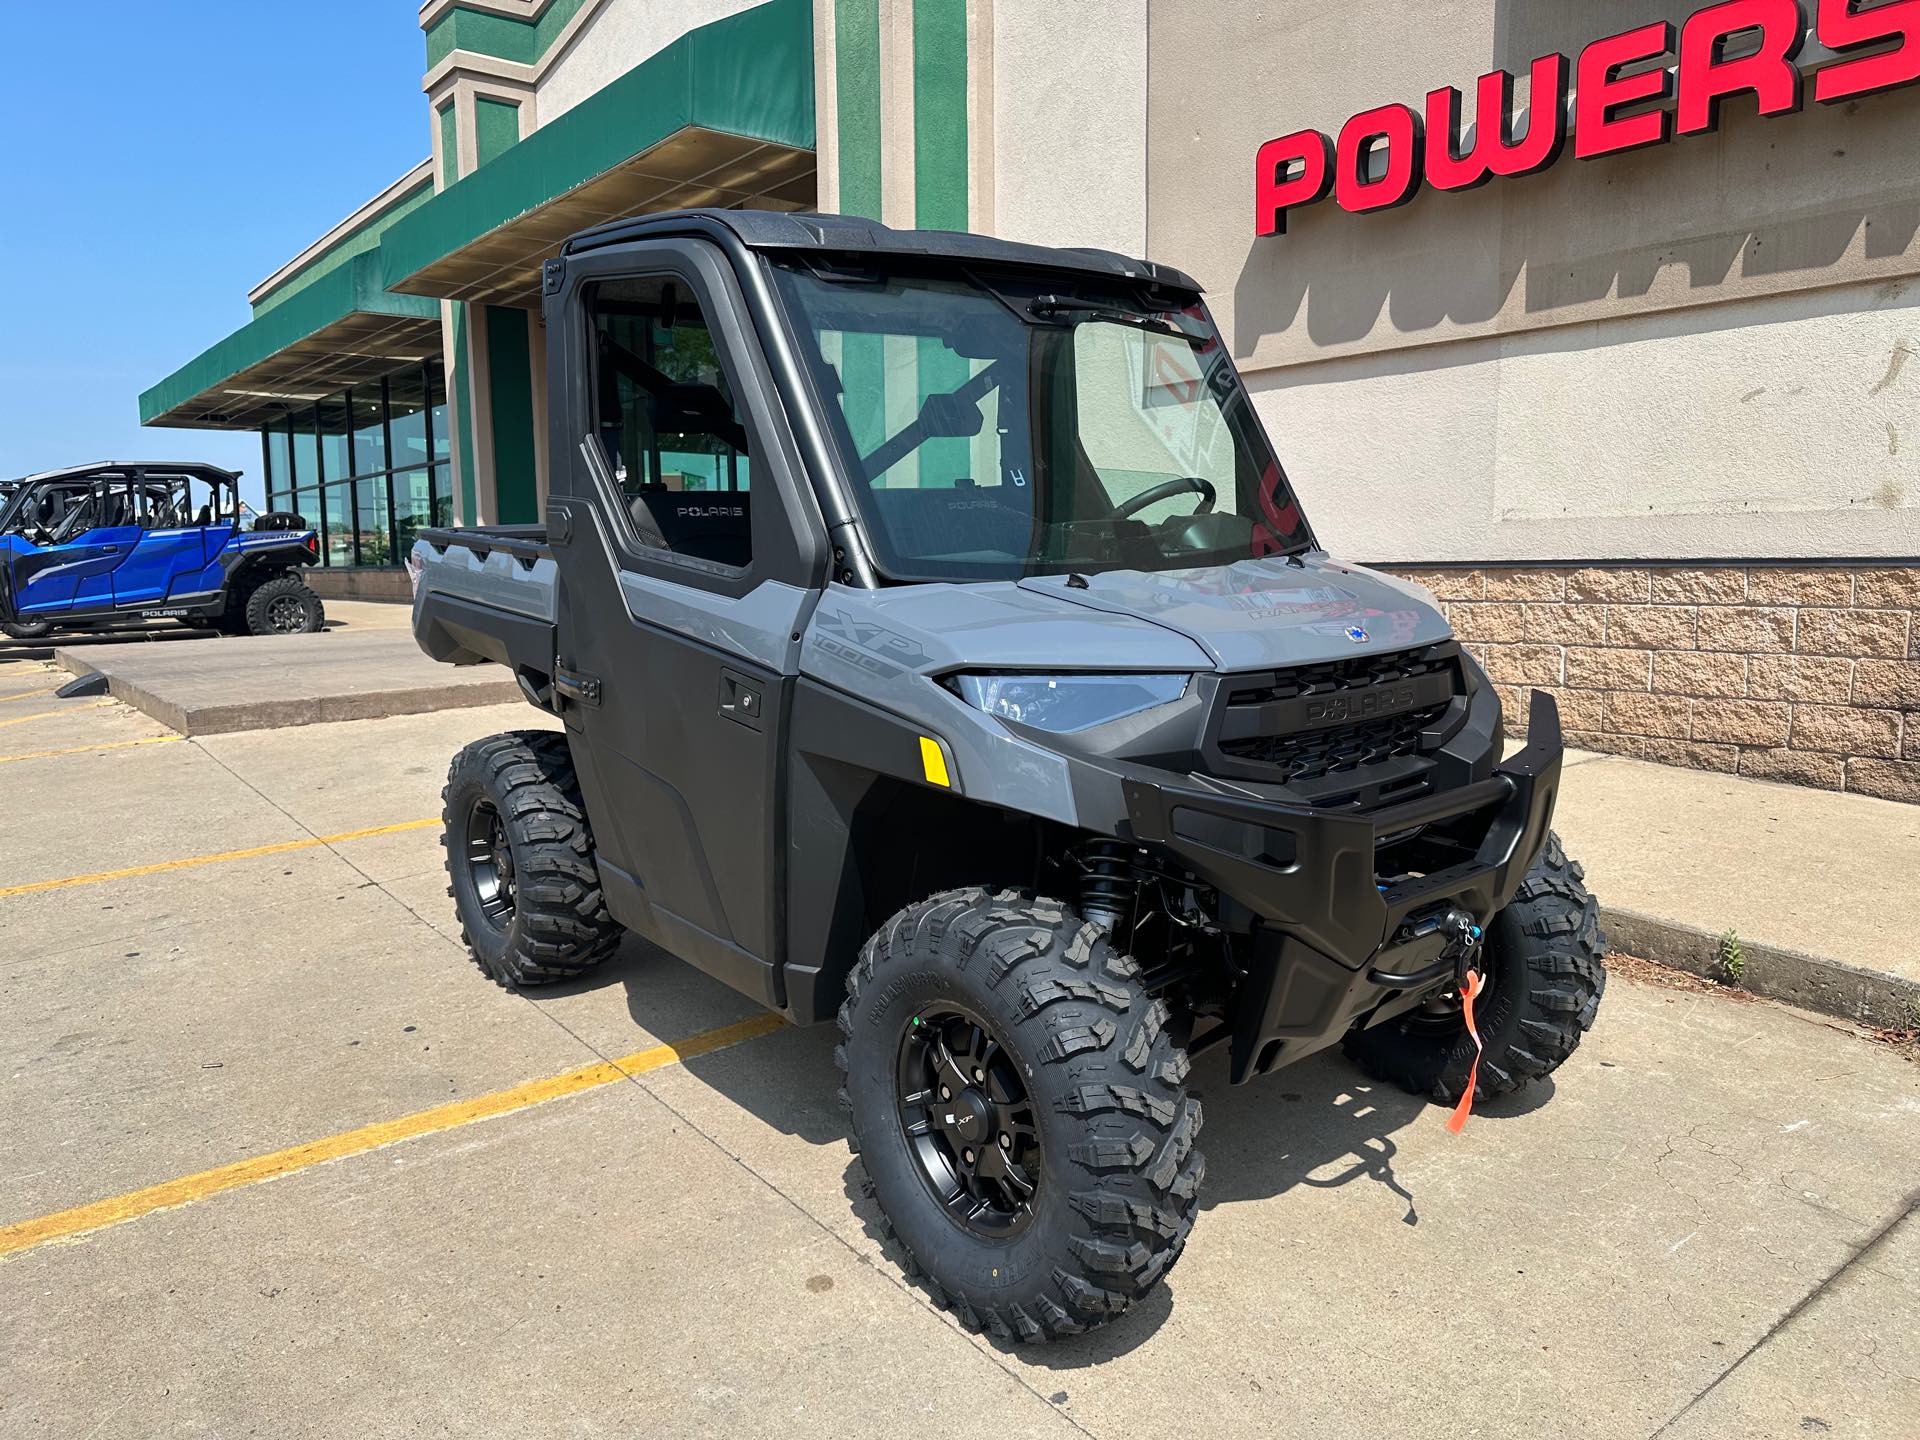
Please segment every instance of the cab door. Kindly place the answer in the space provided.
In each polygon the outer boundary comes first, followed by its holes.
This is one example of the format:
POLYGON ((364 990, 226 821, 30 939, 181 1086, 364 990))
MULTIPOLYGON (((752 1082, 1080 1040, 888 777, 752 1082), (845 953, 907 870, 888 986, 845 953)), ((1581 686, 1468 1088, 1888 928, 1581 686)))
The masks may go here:
POLYGON ((554 490, 548 518, 563 590, 557 685, 592 824, 610 909, 626 925, 768 1005, 780 1006, 785 818, 783 729, 799 660, 799 640, 824 575, 825 537, 735 278, 718 250, 700 241, 657 240, 572 260, 548 305, 554 490))
POLYGON ((140 528, 132 522, 131 499, 123 481, 97 481, 90 491, 72 499, 51 541, 25 550, 14 558, 12 580, 16 607, 22 616, 45 616, 110 609, 114 603, 113 575, 140 537, 140 528))
POLYGON ((206 566, 204 530, 195 520, 190 489, 186 479, 150 480, 143 476, 133 490, 138 527, 133 542, 113 572, 113 600, 118 608, 158 607, 168 599, 179 577, 196 577, 206 566))

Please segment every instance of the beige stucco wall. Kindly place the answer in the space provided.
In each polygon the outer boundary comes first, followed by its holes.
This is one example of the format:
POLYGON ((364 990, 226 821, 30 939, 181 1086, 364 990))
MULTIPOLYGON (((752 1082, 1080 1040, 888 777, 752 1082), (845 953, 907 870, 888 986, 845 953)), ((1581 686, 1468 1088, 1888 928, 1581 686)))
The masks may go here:
POLYGON ((1252 158, 1262 140, 1310 125, 1334 133, 1351 113, 1393 100, 1420 106, 1427 89, 1528 62, 1657 17, 1682 18, 1694 3, 1446 0, 1416 8, 1375 0, 1332 7, 1292 0, 1257 8, 1226 0, 1155 5, 1148 54, 1147 251, 1200 277, 1325 539, 1358 556, 1415 560, 1656 556, 1915 555, 1920 547, 1920 90, 1764 121, 1732 102, 1720 133, 1586 163, 1567 158, 1547 173, 1456 195, 1426 191, 1400 211, 1353 217, 1327 203, 1291 216, 1288 235, 1256 240, 1251 212, 1252 158))
POLYGON ((993 179, 992 224, 979 226, 1008 239, 1060 245, 1099 246, 1137 255, 1147 247, 1147 66, 1150 18, 1148 0, 1076 0, 1070 6, 1001 0, 991 6, 993 179))
POLYGON ((756 0, 602 0, 591 16, 559 51, 549 56, 538 82, 539 119, 546 124, 689 31, 763 3, 756 0))

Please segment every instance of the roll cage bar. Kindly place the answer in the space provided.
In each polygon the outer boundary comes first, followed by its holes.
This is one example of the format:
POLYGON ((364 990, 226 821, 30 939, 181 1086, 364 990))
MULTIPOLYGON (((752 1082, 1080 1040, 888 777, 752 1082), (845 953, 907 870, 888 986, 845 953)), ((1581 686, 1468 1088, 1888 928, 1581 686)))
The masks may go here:
POLYGON ((0 511, 0 533, 25 533, 29 528, 45 538, 45 543, 63 544, 86 529, 134 524, 151 529, 240 522, 244 512, 238 485, 242 472, 191 462, 104 462, 39 473, 12 483, 17 487, 0 511), (189 481, 198 481, 208 487, 207 503, 193 507, 189 481))

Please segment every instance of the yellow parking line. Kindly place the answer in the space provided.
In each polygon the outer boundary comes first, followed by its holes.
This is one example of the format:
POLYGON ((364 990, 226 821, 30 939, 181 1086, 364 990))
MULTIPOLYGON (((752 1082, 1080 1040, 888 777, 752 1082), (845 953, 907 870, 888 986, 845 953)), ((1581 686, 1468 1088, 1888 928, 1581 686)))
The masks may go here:
POLYGON ((275 844, 0 888, 2 898, 174 871, 227 862, 286 853, 381 836, 406 832, 439 825, 441 819, 434 817, 275 844))
POLYGON ((0 1229, 0 1260, 52 1242, 66 1241, 160 1211, 187 1205, 228 1190, 269 1181, 331 1161, 495 1117, 611 1084, 768 1034, 785 1025, 780 1016, 768 1013, 689 1037, 509 1088, 363 1127, 16 1224, 0 1229))
POLYGON ((100 708, 118 703, 110 699, 105 699, 74 706, 62 710, 38 712, 22 716, 0 719, 0 727, 12 726, 44 718, 48 718, 90 708, 100 708))
POLYGON ((60 687, 56 686, 51 686, 42 688, 10 693, 0 697, 0 703, 8 702, 52 694, 60 687))
POLYGON ((178 733, 96 745, 0 755, 0 765, 27 760, 104 752, 136 747, 178 742, 186 738, 178 733))

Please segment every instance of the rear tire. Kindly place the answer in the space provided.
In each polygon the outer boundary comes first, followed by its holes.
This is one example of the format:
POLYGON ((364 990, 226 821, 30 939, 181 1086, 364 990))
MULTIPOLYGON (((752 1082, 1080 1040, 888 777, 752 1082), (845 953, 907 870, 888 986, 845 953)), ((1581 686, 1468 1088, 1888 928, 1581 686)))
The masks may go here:
POLYGON ((258 636, 316 633, 324 626, 325 613, 321 598, 296 574, 282 573, 254 585, 244 601, 243 614, 247 633, 258 636))
POLYGON ((550 984, 572 978, 612 956, 623 932, 607 911, 566 737, 558 732, 509 732, 472 743, 455 756, 443 794, 443 846, 462 937, 480 971, 505 988, 550 984))
MULTIPOLYGON (((1475 1094, 1478 1099, 1509 1093, 1551 1073, 1569 1058, 1593 1023, 1606 983, 1604 935, 1598 924, 1598 904, 1584 884, 1584 868, 1567 858, 1558 836, 1551 833, 1508 907, 1491 922, 1483 958, 1489 993, 1475 1015, 1485 1045, 1475 1094)), ((1476 1050, 1460 1013, 1421 1008, 1346 1037, 1345 1051, 1368 1075, 1445 1104, 1455 1103, 1466 1089, 1476 1050)))
POLYGON ((1113 948, 1105 931, 1056 902, 1015 891, 971 889, 943 893, 900 912, 862 948, 839 1016, 843 1106, 852 1114, 851 1142, 909 1275, 968 1327, 1025 1342, 1046 1341, 1102 1325, 1150 1293, 1177 1260, 1194 1222, 1204 1162, 1195 1145, 1203 1112, 1185 1088, 1188 1058, 1171 1033, 1169 1007, 1146 992, 1138 963, 1113 948), (940 1092, 942 1074, 960 1088, 940 1092))
POLYGON ((43 638, 52 632, 53 626, 51 622, 40 621, 36 622, 0 622, 0 630, 14 640, 27 641, 43 638))

